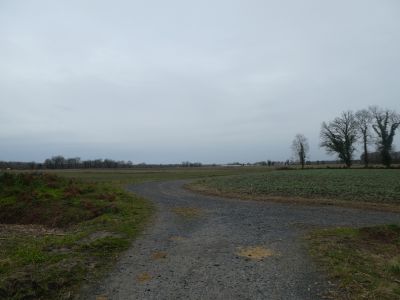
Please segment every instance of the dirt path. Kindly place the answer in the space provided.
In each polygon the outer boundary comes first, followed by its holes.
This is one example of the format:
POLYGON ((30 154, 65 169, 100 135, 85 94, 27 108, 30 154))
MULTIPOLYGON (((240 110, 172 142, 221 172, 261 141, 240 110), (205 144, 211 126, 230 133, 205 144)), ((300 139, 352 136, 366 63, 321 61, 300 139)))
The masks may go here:
POLYGON ((183 189, 183 181, 158 183, 145 183, 128 189, 153 201, 158 209, 153 223, 123 256, 111 274, 84 296, 85 299, 153 299, 320 299, 322 294, 329 288, 329 284, 317 270, 308 255, 302 238, 309 229, 327 226, 359 226, 399 222, 400 215, 396 214, 331 207, 317 207, 250 201, 242 201, 197 195, 183 189))

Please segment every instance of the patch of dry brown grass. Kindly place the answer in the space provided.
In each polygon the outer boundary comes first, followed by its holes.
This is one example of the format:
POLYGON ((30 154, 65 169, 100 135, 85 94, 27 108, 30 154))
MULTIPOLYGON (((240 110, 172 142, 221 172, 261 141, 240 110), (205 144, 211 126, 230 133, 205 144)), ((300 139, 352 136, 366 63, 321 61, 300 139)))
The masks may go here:
POLYGON ((240 247, 236 253, 237 255, 248 258, 256 260, 261 260, 267 257, 273 256, 276 255, 273 251, 269 249, 262 246, 252 246, 250 247, 240 247))
POLYGON ((149 273, 145 272, 144 272, 140 274, 136 277, 136 278, 139 283, 144 283, 149 281, 153 278, 152 277, 149 273))

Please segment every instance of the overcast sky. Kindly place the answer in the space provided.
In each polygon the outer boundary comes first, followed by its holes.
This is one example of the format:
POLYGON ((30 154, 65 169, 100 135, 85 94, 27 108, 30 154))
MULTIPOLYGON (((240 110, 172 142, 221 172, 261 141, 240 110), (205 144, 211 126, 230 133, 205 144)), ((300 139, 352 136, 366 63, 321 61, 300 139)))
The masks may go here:
MULTIPOLYGON (((345 110, 356 110, 374 104, 400 111, 400 0, 347 0, 325 1, 209 0, 83 1, 0 0, 0 160, 41 161, 57 153, 69 157, 120 159, 151 163, 171 163, 185 161, 218 162, 274 160, 285 160, 291 157, 290 144, 296 133, 303 133, 310 141, 312 160, 331 158, 318 146, 321 121, 329 121, 345 110)), ((400 147, 399 132, 395 144, 400 147)))

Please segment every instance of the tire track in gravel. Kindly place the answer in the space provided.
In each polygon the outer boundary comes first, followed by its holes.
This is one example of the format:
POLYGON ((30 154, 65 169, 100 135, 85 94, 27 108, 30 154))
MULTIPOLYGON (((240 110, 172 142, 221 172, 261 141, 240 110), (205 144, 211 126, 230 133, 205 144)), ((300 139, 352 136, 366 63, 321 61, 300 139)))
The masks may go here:
POLYGON ((129 187, 129 190, 152 201, 157 208, 157 212, 151 224, 122 257, 114 269, 106 278, 83 294, 85 299, 320 299, 330 287, 323 275, 319 272, 308 254, 302 238, 310 228, 336 226, 363 226, 387 223, 400 223, 400 214, 368 211, 337 207, 293 205, 269 202, 246 201, 199 195, 183 189, 183 184, 188 181, 171 181, 147 183, 129 187))

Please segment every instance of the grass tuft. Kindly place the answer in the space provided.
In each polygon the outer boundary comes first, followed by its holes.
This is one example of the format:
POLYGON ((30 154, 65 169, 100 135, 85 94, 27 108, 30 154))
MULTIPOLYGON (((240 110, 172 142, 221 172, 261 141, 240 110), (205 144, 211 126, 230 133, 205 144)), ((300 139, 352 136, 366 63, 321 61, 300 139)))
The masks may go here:
POLYGON ((311 252, 326 270, 333 279, 339 282, 339 288, 335 297, 346 299, 400 299, 400 226, 396 225, 385 225, 358 229, 350 228, 340 228, 320 230, 313 232, 310 237, 311 247, 311 252))
POLYGON ((144 200, 126 192, 118 187, 103 183, 92 183, 79 180, 59 177, 53 174, 42 174, 24 173, 10 174, 6 173, 0 175, 0 299, 72 299, 82 282, 95 277, 112 264, 120 252, 128 248, 132 240, 138 233, 152 212, 152 207, 144 200))

